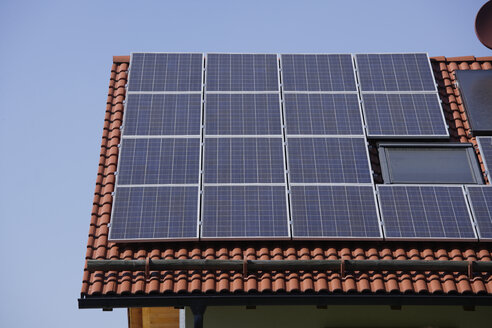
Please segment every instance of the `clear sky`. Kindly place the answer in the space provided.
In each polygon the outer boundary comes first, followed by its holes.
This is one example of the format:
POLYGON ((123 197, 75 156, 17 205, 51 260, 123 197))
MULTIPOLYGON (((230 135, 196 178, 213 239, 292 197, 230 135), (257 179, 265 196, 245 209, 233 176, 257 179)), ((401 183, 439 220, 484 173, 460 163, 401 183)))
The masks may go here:
POLYGON ((360 52, 427 52, 432 56, 491 56, 492 52, 480 44, 474 33, 474 21, 476 13, 485 0, 380 1, 210 1, 42 1, 3 0, 0 4, 0 193, 0 250, 2 263, 0 273, 0 327, 126 327, 126 311, 78 310, 76 301, 79 296, 99 154, 108 84, 113 55, 129 55, 132 51, 197 52, 355 53, 360 52))

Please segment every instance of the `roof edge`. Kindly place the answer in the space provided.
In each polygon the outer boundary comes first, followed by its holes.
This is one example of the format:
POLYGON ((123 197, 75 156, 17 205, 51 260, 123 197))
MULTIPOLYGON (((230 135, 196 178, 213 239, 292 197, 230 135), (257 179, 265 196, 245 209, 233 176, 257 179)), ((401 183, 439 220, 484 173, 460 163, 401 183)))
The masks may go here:
POLYGON ((113 56, 113 63, 129 63, 130 61, 130 56, 128 55, 124 56, 113 56))
POLYGON ((187 295, 177 295, 133 296, 88 297, 78 299, 79 309, 88 308, 156 307, 169 306, 179 307, 196 305, 217 306, 278 305, 390 305, 435 305, 492 306, 492 296, 488 295, 422 295, 388 294, 384 295, 362 294, 293 294, 275 295, 271 294, 261 295, 227 294, 187 295))

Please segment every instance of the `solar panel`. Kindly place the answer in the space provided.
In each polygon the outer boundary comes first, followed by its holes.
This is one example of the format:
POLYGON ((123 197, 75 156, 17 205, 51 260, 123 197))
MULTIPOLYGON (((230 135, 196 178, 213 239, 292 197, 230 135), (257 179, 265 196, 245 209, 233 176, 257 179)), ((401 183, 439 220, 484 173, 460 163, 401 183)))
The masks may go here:
POLYGON ((133 53, 131 58, 129 82, 128 85, 128 91, 146 91, 150 92, 165 91, 173 92, 180 91, 196 91, 200 92, 202 90, 203 54, 181 53, 133 53))
POLYGON ((361 91, 436 91, 435 82, 427 55, 422 53, 408 54, 357 54, 356 57, 357 68, 361 91))
POLYGON ((201 94, 128 94, 126 100, 124 130, 124 135, 200 135, 201 105, 201 94))
POLYGON ((289 137, 287 147, 290 182, 293 183, 372 183, 371 172, 369 165, 366 142, 364 138, 297 138, 289 137))
POLYGON ((153 184, 190 184, 199 182, 200 138, 142 138, 134 139, 124 138, 122 144, 118 172, 118 185, 153 184))
POLYGON ((282 138, 206 138, 204 152, 205 159, 204 166, 204 183, 283 183, 285 180, 285 171, 283 149, 283 142, 282 138))
POLYGON ((370 239, 382 239, 373 186, 291 186, 291 207, 293 230, 293 238, 332 238, 341 239, 345 238, 370 239))
POLYGON ((361 113, 357 94, 284 94, 284 107, 286 118, 286 128, 289 135, 301 134, 318 135, 363 135, 363 127, 361 119, 361 113))
POLYGON ((280 102, 278 94, 207 94, 205 109, 205 130, 207 135, 266 135, 282 135, 280 102))
POLYGON ((461 186, 424 186, 378 185, 379 202, 384 226, 385 238, 390 239, 426 239, 475 240, 476 236, 471 221, 470 213, 461 186))
POLYGON ((473 216, 478 227, 479 238, 482 239, 492 240, 492 186, 467 186, 468 199, 469 199, 473 216))
POLYGON ((198 187, 117 187, 111 220, 110 239, 126 241, 133 239, 190 239, 197 238, 198 196, 198 187))
POLYGON ((492 137, 477 137, 476 139, 480 150, 480 154, 485 168, 486 173, 488 177, 490 181, 492 178, 492 169, 491 171, 492 165, 492 137))
POLYGON ((281 54, 281 60, 283 91, 357 91, 352 59, 351 55, 347 54, 281 54))
POLYGON ((286 197, 286 191, 284 186, 205 186, 203 194, 202 225, 201 234, 201 238, 289 238, 289 233, 286 197))
POLYGON ((207 54, 206 83, 206 87, 207 91, 279 91, 277 55, 273 54, 207 54))
POLYGON ((447 127, 445 123, 442 110, 436 94, 362 94, 364 114, 366 120, 368 136, 396 136, 407 137, 411 136, 448 137, 447 127))

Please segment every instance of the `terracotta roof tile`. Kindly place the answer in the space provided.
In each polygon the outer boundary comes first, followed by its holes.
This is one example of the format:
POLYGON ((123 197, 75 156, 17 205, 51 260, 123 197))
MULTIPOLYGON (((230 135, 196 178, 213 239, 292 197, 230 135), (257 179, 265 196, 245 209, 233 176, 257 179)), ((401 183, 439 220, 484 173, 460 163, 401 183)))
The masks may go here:
MULTIPOLYGON (((331 259, 466 260, 491 261, 491 250, 487 244, 443 243, 350 242, 330 241, 308 242, 304 241, 196 242, 130 244, 119 244, 107 242, 112 200, 111 193, 114 189, 120 131, 122 121, 129 56, 115 56, 112 68, 103 131, 100 160, 97 175, 93 206, 89 229, 86 259, 144 259, 148 257, 155 259, 259 259, 263 260, 302 259, 331 259)), ((476 274, 471 279, 467 275, 437 272, 418 273, 412 272, 346 272, 342 275, 338 272, 292 272, 250 273, 245 278, 241 272, 177 271, 150 272, 147 278, 144 272, 89 272, 84 268, 81 294, 86 297, 101 295, 217 293, 326 293, 429 294, 433 295, 448 294, 492 294, 492 278, 490 274, 476 274)), ((456 141, 475 142, 470 136, 468 123, 455 82, 454 69, 492 69, 492 57, 480 57, 466 56, 449 58, 443 57, 432 57, 433 68, 452 138, 456 141)), ((376 164, 379 159, 370 157, 376 164)))

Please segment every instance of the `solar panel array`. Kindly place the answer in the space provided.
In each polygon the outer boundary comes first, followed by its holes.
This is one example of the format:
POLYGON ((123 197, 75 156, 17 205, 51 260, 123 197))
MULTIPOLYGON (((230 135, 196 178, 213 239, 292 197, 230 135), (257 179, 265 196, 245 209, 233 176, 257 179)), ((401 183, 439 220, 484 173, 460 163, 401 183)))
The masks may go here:
POLYGON ((308 55, 286 54, 281 56, 283 104, 286 133, 292 227, 292 238, 341 238, 382 239, 374 191, 366 141, 364 133, 353 63, 351 55, 308 55))
MULTIPOLYGON (((344 54, 209 54, 205 57, 201 54, 134 53, 131 62, 109 239, 116 241, 202 239, 315 239, 320 238, 381 240, 386 239, 426 239, 473 240, 477 238, 472 221, 472 212, 478 222, 480 239, 492 238, 491 190, 486 187, 467 187, 467 194, 458 186, 374 185, 368 151, 368 138, 442 138, 448 135, 427 55, 423 54, 352 55, 344 54)), ((478 141, 486 165, 491 162, 492 138, 480 137, 478 141)))
POLYGON ((363 95, 368 135, 373 136, 447 136, 447 129, 443 122, 442 112, 437 94, 367 94, 363 95))
POLYGON ((378 239, 382 238, 380 227, 377 207, 375 201, 374 189, 371 185, 365 186, 330 185, 296 185, 291 187, 291 197, 293 224, 293 238, 330 238, 341 239, 346 238, 369 239, 378 239))
POLYGON ((478 228, 478 232, 480 240, 485 240, 492 241, 492 186, 467 186, 467 191, 468 197, 473 215, 478 228))
POLYGON ((445 138, 449 136, 431 69, 429 60, 426 54, 418 53, 414 54, 359 54, 355 56, 365 119, 367 126, 367 136, 382 138, 395 137, 404 138, 415 137, 438 138, 445 138))
POLYGON ((290 135, 363 135, 363 128, 359 104, 359 100, 357 94, 323 94, 311 93, 307 94, 303 93, 284 93, 284 106, 286 125, 286 132, 290 135))
POLYGON ((200 93, 202 89, 203 54, 180 53, 133 53, 131 60, 131 75, 129 78, 128 91, 155 92, 190 92, 194 91, 200 93))
POLYGON ((372 183, 371 176, 371 171, 369 166, 366 141, 363 137, 346 138, 332 137, 304 138, 298 138, 288 137, 288 144, 290 183, 372 183))
POLYGON ((348 54, 282 54, 281 60, 283 83, 283 91, 286 92, 314 91, 312 92, 331 91, 335 91, 346 92, 351 91, 356 92, 357 90, 353 68, 352 56, 348 54))
POLYGON ((128 93, 126 101, 124 129, 127 136, 134 135, 147 136, 158 135, 194 135, 199 136, 201 128, 200 125, 202 99, 200 94, 138 94, 128 93))
POLYGON ((378 185, 378 193, 382 218, 384 225, 384 232, 387 239, 456 239, 475 240, 476 236, 462 186, 433 186, 427 185, 423 186, 385 185, 378 185))
POLYGON ((490 181, 492 178, 492 137, 485 137, 481 136, 476 138, 480 151, 480 152, 485 169, 486 173, 488 177, 490 181))
POLYGON ((175 54, 133 53, 131 59, 127 97, 123 122, 123 128, 110 233, 110 240, 198 239, 198 234, 201 154, 201 124, 202 102, 203 54, 175 54))

